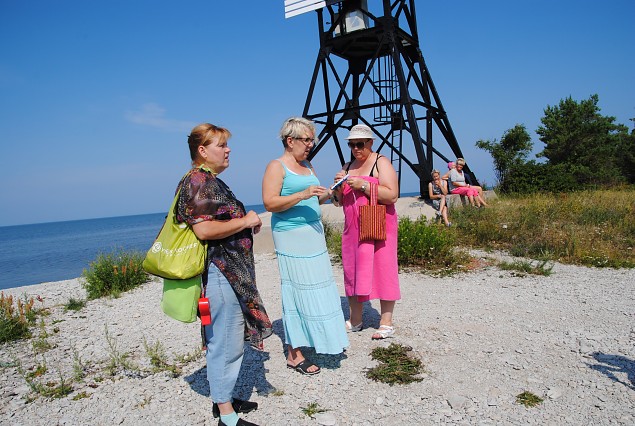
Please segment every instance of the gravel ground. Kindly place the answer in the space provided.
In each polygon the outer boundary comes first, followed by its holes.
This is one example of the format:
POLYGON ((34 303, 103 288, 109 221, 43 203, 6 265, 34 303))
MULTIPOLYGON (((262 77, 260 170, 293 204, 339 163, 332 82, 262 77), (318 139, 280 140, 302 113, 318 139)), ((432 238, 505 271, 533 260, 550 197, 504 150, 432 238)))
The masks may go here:
MULTIPOLYGON (((277 264, 272 254, 257 254, 257 280, 276 333, 266 341, 266 352, 246 351, 239 393, 242 398, 257 401, 261 407, 243 418, 261 425, 327 425, 442 424, 525 425, 635 424, 635 270, 597 269, 556 264, 552 276, 523 276, 491 266, 498 254, 474 252, 483 265, 478 270, 440 279, 406 271, 400 275, 403 299, 397 303, 395 314, 396 336, 381 342, 370 338, 379 321, 378 302, 365 305, 364 331, 350 335, 351 346, 342 356, 322 356, 306 351, 307 356, 323 368, 318 376, 303 376, 285 367, 277 264), (371 349, 393 343, 408 345, 426 368, 419 383, 391 386, 365 378, 365 371, 377 364, 370 356, 371 349), (526 390, 545 399, 539 406, 528 408, 516 402, 516 396, 526 390), (326 411, 311 419, 302 409, 315 402, 326 411)), ((43 320, 50 349, 36 355, 37 338, 24 342, 0 345, 1 378, 0 423, 10 425, 213 425, 204 358, 199 349, 198 324, 182 324, 168 318, 160 311, 161 284, 152 282, 117 299, 91 300, 80 312, 65 312, 63 306, 70 297, 86 297, 77 279, 6 290, 15 296, 40 295, 52 313, 43 320), (61 376, 74 387, 71 394, 58 400, 33 394, 23 376, 45 363, 47 372, 35 381, 59 384, 61 376), (165 371, 152 373, 147 346, 155 346, 158 341, 170 363, 178 356, 193 356, 176 378, 165 371), (107 367, 111 359, 126 355, 131 367, 109 373, 107 367), (83 364, 85 377, 79 381, 72 379, 83 364)), ((341 267, 333 265, 341 296, 343 292, 341 267)))

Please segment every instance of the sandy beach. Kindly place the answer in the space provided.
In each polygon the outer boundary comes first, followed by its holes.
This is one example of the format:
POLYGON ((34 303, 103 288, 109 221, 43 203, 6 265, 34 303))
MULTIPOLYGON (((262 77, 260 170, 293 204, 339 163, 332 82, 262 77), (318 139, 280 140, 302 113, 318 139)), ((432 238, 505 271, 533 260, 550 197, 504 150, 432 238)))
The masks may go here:
MULTIPOLYGON (((507 258, 503 253, 471 252, 483 267, 451 277, 435 278, 416 272, 401 272, 402 299, 395 308, 396 336, 380 342, 370 338, 380 319, 377 301, 365 305, 364 331, 349 335, 351 346, 340 356, 325 356, 306 351, 307 356, 323 368, 319 376, 303 376, 285 366, 277 260, 264 239, 259 241, 256 255, 258 284, 276 333, 265 341, 265 353, 246 349, 238 396, 259 402, 261 408, 243 417, 260 425, 511 424, 579 425, 584 424, 635 425, 635 270, 594 269, 555 263, 552 276, 523 276, 496 268, 496 259, 507 258), (368 379, 364 373, 378 363, 369 356, 373 348, 397 343, 413 347, 412 354, 422 360, 425 369, 418 383, 391 386, 368 379), (530 409, 516 402, 517 395, 528 390, 545 401, 530 409), (313 402, 326 411, 311 419, 301 410, 313 402)), ((200 350, 199 325, 180 323, 165 316, 160 310, 161 282, 150 282, 116 299, 91 300, 80 312, 63 310, 70 297, 86 298, 78 279, 5 290, 15 296, 40 296, 51 314, 43 318, 43 326, 34 328, 34 339, 0 346, 1 380, 0 425, 217 425, 212 417, 204 358, 200 350), (45 364, 46 372, 35 380, 51 388, 63 378, 74 388, 69 395, 58 399, 35 395, 23 377, 45 364), (148 348, 161 346, 168 361, 183 367, 176 377, 166 371, 153 372, 148 348), (45 330, 48 349, 38 353, 35 343, 45 330), (110 369, 113 359, 125 360, 127 367, 110 369), (73 379, 79 369, 85 377, 73 379)), ((408 215, 429 214, 425 206, 415 199, 403 201, 408 215)), ((344 309, 347 313, 340 264, 332 265, 344 309)))

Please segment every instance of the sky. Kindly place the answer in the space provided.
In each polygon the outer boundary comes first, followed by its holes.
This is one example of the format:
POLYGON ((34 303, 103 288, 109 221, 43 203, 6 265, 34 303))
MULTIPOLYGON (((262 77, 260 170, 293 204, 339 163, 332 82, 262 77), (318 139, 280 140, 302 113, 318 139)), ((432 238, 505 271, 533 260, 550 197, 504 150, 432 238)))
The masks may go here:
MULTIPOLYGON (((285 20, 283 1, 121 0, 0 0, 0 199, 0 226, 164 212, 169 206, 178 180, 191 167, 186 139, 192 127, 205 121, 230 129, 230 167, 220 176, 246 205, 261 204, 261 180, 267 163, 283 153, 277 132, 285 119, 302 113, 319 47, 316 11, 285 20)), ((535 154, 545 148, 535 132, 547 108, 570 96, 578 102, 598 93, 600 111, 632 129, 635 112, 635 1, 627 0, 592 1, 588 0, 445 0, 441 2, 415 1, 421 51, 465 158, 480 180, 491 186, 496 184, 490 154, 475 147, 476 140, 499 140, 506 130, 523 123, 532 137, 535 154)), ((327 184, 341 167, 333 151, 324 149, 313 160, 318 176, 327 184)), ((419 182, 403 168, 401 193, 417 192, 419 182)), ((371 9, 379 0, 369 0, 371 9)))

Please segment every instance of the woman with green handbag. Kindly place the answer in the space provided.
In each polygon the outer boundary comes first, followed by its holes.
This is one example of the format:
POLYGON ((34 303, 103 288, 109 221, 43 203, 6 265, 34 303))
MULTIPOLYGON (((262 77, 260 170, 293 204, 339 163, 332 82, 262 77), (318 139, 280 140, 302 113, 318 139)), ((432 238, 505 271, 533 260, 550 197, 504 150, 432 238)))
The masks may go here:
POLYGON ((229 153, 228 140, 231 135, 228 130, 208 123, 195 126, 188 138, 188 142, 193 168, 181 181, 177 189, 180 193, 177 205, 177 221, 189 223, 197 237, 208 243, 208 274, 204 277, 205 293, 210 302, 212 324, 205 326, 207 373, 213 405, 214 418, 220 416, 219 425, 254 425, 238 417, 237 412, 245 413, 257 409, 258 403, 239 400, 233 397, 242 362, 245 339, 257 350, 263 350, 263 340, 272 334, 272 326, 264 307, 256 285, 253 249, 253 235, 259 231, 262 223, 258 215, 253 211, 246 212, 244 206, 222 180, 216 177, 229 166, 229 153))

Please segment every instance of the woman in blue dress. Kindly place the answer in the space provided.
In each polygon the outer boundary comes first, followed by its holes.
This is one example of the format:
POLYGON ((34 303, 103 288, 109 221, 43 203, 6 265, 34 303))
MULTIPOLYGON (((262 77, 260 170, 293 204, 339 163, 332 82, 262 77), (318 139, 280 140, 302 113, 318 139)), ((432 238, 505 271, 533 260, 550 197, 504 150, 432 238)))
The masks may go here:
POLYGON ((313 347, 317 353, 330 354, 340 354, 349 345, 339 296, 326 246, 322 222, 320 205, 330 197, 330 191, 321 185, 311 165, 307 160, 315 139, 315 126, 311 121, 300 117, 292 117, 285 121, 280 131, 280 136, 284 149, 283 155, 269 163, 264 174, 262 187, 263 201, 266 210, 272 212, 271 225, 281 280, 281 288, 285 342, 288 346, 287 366, 305 375, 319 374, 320 368, 305 358, 300 347, 313 347))

